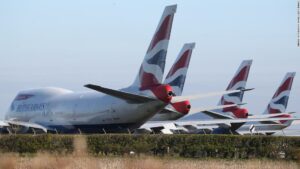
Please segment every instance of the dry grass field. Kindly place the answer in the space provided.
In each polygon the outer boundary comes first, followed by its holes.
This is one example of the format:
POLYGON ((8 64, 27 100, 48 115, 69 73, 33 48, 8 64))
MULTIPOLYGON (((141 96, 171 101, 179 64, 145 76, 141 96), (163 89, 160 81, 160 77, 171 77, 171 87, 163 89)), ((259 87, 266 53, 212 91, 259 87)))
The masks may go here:
POLYGON ((187 169, 191 168, 212 169, 257 169, 299 169, 300 167, 296 162, 277 161, 267 160, 236 160, 238 161, 230 160, 231 161, 225 160, 211 159, 207 160, 195 159, 180 159, 164 158, 162 159, 150 157, 136 157, 132 158, 126 157, 106 157, 102 158, 98 157, 80 156, 73 155, 67 156, 55 156, 47 154, 39 154, 33 157, 19 157, 18 155, 10 154, 1 154, 0 161, 0 168, 3 169, 123 169, 169 169, 187 169))
POLYGON ((120 157, 97 157, 89 156, 86 152, 86 143, 84 137, 78 137, 74 142, 75 152, 70 155, 59 155, 44 153, 39 153, 35 155, 21 156, 18 154, 0 154, 0 169, 169 169, 191 169, 195 168, 208 169, 269 169, 299 169, 300 165, 296 162, 288 161, 260 160, 231 160, 209 159, 192 159, 178 158, 164 157, 164 158, 144 156, 120 157))

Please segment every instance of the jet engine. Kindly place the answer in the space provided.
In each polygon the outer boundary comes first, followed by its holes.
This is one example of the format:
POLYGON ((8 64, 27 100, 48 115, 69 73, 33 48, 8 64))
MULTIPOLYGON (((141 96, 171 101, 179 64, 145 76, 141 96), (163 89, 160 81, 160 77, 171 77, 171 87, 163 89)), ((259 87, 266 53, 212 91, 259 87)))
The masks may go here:
POLYGON ((182 113, 184 115, 188 114, 191 108, 191 105, 189 101, 187 100, 185 101, 173 103, 171 103, 172 107, 174 107, 176 111, 182 113))
POLYGON ((244 108, 237 108, 233 110, 232 109, 232 113, 238 118, 247 118, 248 116, 248 110, 244 108))
POLYGON ((167 84, 162 84, 164 85, 160 85, 153 87, 150 89, 155 96, 159 99, 166 103, 169 103, 171 100, 174 94, 173 93, 172 88, 171 86, 167 84))

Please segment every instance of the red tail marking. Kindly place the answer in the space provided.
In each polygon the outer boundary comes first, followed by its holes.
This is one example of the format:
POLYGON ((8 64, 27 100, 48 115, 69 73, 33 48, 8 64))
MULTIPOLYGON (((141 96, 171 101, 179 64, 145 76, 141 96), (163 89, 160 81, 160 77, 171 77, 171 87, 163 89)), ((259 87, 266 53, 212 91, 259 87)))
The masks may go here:
POLYGON ((165 18, 162 24, 161 24, 159 29, 155 34, 153 38, 147 51, 147 53, 154 48, 156 44, 160 41, 165 39, 169 39, 170 37, 170 30, 172 26, 172 23, 173 15, 170 15, 166 17, 165 18))
POLYGON ((176 64, 173 65, 171 69, 166 78, 168 78, 174 74, 178 69, 185 67, 187 67, 188 63, 189 63, 190 53, 192 51, 188 50, 186 51, 185 51, 178 61, 177 60, 176 64))

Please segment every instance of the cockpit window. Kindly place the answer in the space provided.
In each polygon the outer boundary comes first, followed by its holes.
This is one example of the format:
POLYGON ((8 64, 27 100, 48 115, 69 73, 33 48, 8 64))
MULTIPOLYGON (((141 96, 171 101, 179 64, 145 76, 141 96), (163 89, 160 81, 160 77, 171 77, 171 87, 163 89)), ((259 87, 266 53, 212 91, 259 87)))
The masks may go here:
POLYGON ((19 96, 18 94, 14 100, 18 101, 21 100, 25 100, 30 98, 34 96, 35 95, 29 94, 19 94, 19 96))

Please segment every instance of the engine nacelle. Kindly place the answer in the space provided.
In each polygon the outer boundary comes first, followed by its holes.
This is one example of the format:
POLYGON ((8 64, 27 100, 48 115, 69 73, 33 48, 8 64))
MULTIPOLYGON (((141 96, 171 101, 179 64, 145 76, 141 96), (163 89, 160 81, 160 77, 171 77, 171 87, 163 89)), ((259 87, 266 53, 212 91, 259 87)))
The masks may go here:
POLYGON ((160 100, 161 100, 166 103, 170 103, 171 100, 174 94, 172 90, 172 87, 171 86, 167 84, 162 84, 164 85, 160 85, 150 88, 150 89, 155 96, 160 100))
POLYGON ((188 114, 191 108, 191 105, 189 101, 187 100, 185 101, 173 103, 171 103, 172 107, 178 112, 182 113, 184 115, 188 114))
POLYGON ((244 108, 237 108, 233 110, 232 109, 232 113, 238 118, 247 118, 248 116, 248 110, 244 108))

